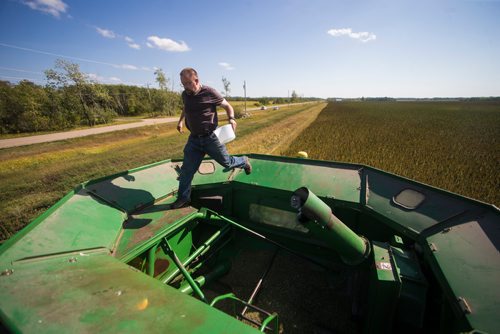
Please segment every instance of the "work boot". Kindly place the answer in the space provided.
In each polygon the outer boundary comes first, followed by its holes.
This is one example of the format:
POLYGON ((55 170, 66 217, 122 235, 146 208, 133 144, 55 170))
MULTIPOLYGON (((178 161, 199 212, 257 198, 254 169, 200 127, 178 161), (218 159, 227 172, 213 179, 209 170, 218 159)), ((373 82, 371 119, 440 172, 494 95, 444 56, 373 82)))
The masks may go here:
POLYGON ((171 203, 169 207, 171 209, 178 209, 189 205, 190 204, 190 200, 188 199, 184 199, 178 198, 175 202, 171 203))
POLYGON ((248 157, 245 157, 245 163, 244 170, 247 175, 251 174, 252 170, 252 166, 250 162, 248 157))

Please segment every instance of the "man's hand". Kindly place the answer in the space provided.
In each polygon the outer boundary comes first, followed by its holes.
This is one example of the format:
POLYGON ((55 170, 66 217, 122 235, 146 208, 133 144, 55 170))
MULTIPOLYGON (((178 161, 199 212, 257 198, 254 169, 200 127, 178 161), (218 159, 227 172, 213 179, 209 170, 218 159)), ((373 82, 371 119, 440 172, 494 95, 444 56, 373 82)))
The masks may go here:
POLYGON ((177 129, 179 133, 183 133, 184 132, 183 129, 183 122, 181 121, 179 121, 177 125, 177 129))
POLYGON ((237 125, 236 121, 234 119, 230 119, 229 122, 232 126, 234 132, 236 133, 236 129, 237 125))

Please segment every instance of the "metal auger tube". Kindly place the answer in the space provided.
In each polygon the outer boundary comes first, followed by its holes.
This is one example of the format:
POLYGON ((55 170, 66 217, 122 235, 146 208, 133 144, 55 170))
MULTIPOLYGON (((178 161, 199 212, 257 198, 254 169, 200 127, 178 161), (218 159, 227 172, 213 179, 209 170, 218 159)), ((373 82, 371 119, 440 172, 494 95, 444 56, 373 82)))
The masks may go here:
POLYGON ((356 265, 361 263, 369 256, 371 247, 369 241, 355 233, 333 214, 331 208, 306 187, 302 187, 293 192, 291 199, 291 207, 298 209, 300 214, 310 220, 315 221, 323 228, 318 228, 317 224, 309 224, 311 233, 328 242, 339 254, 344 263, 351 265, 356 265))

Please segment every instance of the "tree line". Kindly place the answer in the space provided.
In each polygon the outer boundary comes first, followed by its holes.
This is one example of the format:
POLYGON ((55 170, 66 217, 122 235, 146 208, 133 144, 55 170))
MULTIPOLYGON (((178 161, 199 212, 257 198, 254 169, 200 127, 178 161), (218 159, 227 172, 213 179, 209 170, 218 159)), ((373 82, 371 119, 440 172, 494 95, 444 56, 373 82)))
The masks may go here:
POLYGON ((15 85, 5 81, 0 81, 0 134, 13 133, 47 131, 68 129, 83 125, 91 126, 110 122, 114 117, 121 116, 148 115, 153 116, 162 115, 169 116, 177 114, 180 110, 182 104, 180 94, 167 89, 167 80, 162 70, 158 68, 155 73, 155 78, 159 85, 160 89, 123 85, 119 84, 113 85, 97 83, 79 69, 79 65, 63 60, 57 60, 54 68, 45 71, 47 84, 43 86, 24 79, 15 85))
MULTIPOLYGON (((0 80, 0 134, 64 130, 82 126, 92 126, 108 123, 118 116, 172 116, 177 114, 181 111, 182 103, 181 95, 177 92, 169 90, 169 81, 162 69, 157 69, 154 73, 159 89, 125 85, 121 84, 101 84, 96 82, 80 70, 79 65, 65 60, 57 59, 54 68, 45 71, 46 85, 39 85, 27 80, 23 80, 16 84, 0 80)), ((290 98, 274 97, 253 98, 261 105, 293 103, 297 102, 317 100, 317 98, 302 98, 294 90, 290 98)), ((230 97, 230 81, 222 77, 226 98, 232 101, 243 101, 244 97, 230 97)), ((240 117, 244 114, 239 106, 236 111, 236 116, 240 117)))

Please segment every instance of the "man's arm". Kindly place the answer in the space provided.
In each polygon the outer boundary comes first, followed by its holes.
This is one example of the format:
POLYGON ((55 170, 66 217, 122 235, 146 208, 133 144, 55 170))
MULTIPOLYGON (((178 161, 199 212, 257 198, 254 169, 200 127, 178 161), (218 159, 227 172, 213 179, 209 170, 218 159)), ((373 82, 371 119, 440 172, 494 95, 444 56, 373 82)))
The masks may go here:
POLYGON ((182 112, 179 119, 177 126, 177 130, 181 133, 183 133, 183 121, 185 117, 185 108, 183 108, 182 112))
POLYGON ((226 99, 223 99, 223 100, 220 106, 226 111, 229 122, 232 125, 233 131, 236 131, 237 124, 234 115, 234 110, 232 106, 228 103, 226 99))

